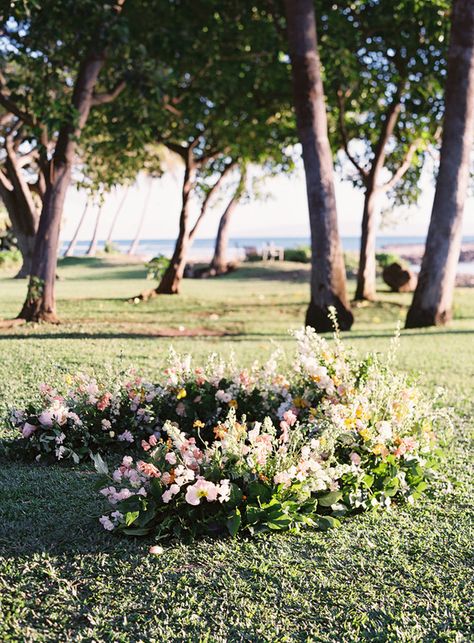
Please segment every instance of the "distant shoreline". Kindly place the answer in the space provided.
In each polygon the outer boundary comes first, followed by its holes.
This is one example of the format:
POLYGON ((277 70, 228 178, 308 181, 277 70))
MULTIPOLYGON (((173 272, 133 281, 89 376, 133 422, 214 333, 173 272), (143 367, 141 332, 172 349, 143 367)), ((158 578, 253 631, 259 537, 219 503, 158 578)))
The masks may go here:
MULTIPOLYGON (((398 244, 392 245, 388 244, 383 246, 383 250, 390 253, 398 255, 412 265, 421 265, 422 258, 424 253, 424 244, 398 244)), ((459 261, 462 263, 474 263, 474 243, 463 243, 461 249, 460 257, 459 261)))

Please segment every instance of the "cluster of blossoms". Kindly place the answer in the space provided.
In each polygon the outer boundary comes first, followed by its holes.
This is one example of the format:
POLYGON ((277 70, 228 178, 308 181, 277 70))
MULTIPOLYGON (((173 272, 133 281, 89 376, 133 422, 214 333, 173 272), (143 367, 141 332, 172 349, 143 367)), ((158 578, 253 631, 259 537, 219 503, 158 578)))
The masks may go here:
POLYGON ((331 526, 346 514, 403 501, 411 503, 425 490, 432 474, 437 432, 449 422, 449 415, 425 397, 408 377, 393 370, 392 353, 384 360, 372 354, 360 359, 346 349, 338 337, 331 343, 308 328, 296 333, 297 350, 290 367, 282 368, 277 353, 264 365, 255 364, 249 369, 239 368, 232 359, 227 364, 213 354, 202 368, 193 366, 190 356, 181 357, 173 352, 160 384, 151 383, 132 371, 108 386, 82 374, 68 378, 64 394, 43 384, 40 403, 11 412, 10 421, 21 433, 20 443, 38 458, 81 460, 92 455, 105 476, 105 463, 96 455, 122 451, 122 463, 104 482, 101 493, 111 508, 100 520, 105 529, 131 534, 190 535, 271 529, 295 529, 331 526))
POLYGON ((82 373, 66 377, 63 393, 44 384, 40 385, 40 399, 25 409, 13 409, 6 421, 22 435, 18 447, 28 454, 43 460, 71 459, 76 463, 96 453, 121 452, 138 449, 142 441, 152 435, 160 437, 167 421, 178 422, 186 432, 193 434, 201 441, 213 440, 212 428, 216 422, 225 420, 231 408, 254 420, 261 420, 267 415, 273 417, 288 395, 289 381, 277 372, 278 357, 276 353, 264 366, 255 363, 251 369, 238 368, 232 359, 227 363, 212 354, 204 367, 193 367, 190 355, 180 356, 171 350, 168 367, 164 370, 161 383, 153 384, 130 369, 124 377, 107 384, 82 373))

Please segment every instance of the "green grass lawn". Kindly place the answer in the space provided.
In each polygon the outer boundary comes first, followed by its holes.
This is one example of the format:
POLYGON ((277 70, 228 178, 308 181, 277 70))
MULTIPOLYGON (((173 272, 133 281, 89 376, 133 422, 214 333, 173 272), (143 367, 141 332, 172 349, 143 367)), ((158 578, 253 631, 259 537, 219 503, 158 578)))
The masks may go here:
MULTIPOLYGON (((443 472, 453 485, 440 484, 414 507, 405 507, 381 514, 360 516, 346 521, 340 529, 324 533, 267 536, 252 540, 201 541, 192 545, 168 544, 162 556, 148 556, 149 540, 127 540, 104 533, 97 521, 102 505, 93 488, 96 477, 90 467, 41 467, 4 460, 0 461, 0 641, 360 641, 470 641, 474 639, 472 620, 473 538, 472 430, 474 358, 474 291, 466 289, 456 293, 455 319, 448 328, 402 332, 399 367, 419 373, 420 385, 429 391, 442 384, 447 390, 447 401, 456 411, 455 435, 446 448, 443 472)), ((306 267, 290 265, 250 265, 227 277, 208 281, 185 281, 182 296, 159 297, 146 304, 131 304, 127 300, 150 286, 142 266, 73 259, 62 262, 59 270, 58 299, 61 326, 23 326, 0 331, 0 414, 10 405, 34 397, 39 381, 54 382, 66 370, 92 369, 101 374, 133 364, 150 376, 160 371, 170 344, 199 358, 212 351, 233 352, 245 364, 264 358, 280 345, 291 359, 292 341, 286 329, 301 326, 309 292, 306 267)), ((404 317, 410 296, 380 291, 380 302, 355 309, 356 323, 347 338, 359 351, 385 350, 397 322, 404 317)), ((19 310, 27 284, 4 277, 0 279, 0 318, 13 317, 19 310)), ((12 435, 0 427, 0 435, 7 439, 12 435)))

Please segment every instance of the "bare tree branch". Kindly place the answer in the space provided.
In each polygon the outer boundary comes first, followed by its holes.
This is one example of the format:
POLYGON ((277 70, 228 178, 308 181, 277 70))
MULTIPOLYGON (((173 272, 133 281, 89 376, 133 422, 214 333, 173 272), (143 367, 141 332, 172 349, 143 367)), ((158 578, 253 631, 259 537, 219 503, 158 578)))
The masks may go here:
POLYGON ((207 193, 203 201, 199 215, 193 227, 190 232, 189 236, 191 240, 193 239, 201 222, 203 218, 206 214, 211 200, 213 196, 218 190, 222 183, 224 179, 228 174, 237 164, 235 161, 233 161, 225 167, 218 179, 207 193))
POLYGON ((126 86, 126 81, 122 79, 123 80, 118 81, 114 87, 110 92, 106 92, 94 94, 92 98, 92 106, 103 105, 114 101, 125 88, 126 86))
POLYGON ((337 93, 337 98, 339 106, 339 127, 344 150, 349 160, 354 166, 365 181, 370 173, 366 169, 362 167, 350 152, 349 147, 349 141, 347 131, 345 125, 345 118, 344 95, 340 88, 337 93))
POLYGON ((397 183, 401 180, 410 167, 415 153, 420 143, 418 139, 412 143, 409 148, 402 163, 397 170, 392 176, 381 188, 384 192, 388 192, 390 189, 394 188, 397 183))
POLYGON ((4 188, 10 192, 14 191, 13 190, 13 186, 9 179, 7 177, 3 170, 0 167, 0 182, 4 188))

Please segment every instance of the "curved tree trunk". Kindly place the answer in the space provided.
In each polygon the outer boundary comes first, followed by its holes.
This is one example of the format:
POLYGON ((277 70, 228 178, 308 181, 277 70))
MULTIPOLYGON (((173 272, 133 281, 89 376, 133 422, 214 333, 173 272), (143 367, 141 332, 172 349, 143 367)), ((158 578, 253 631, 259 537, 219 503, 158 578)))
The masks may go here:
POLYGON ((292 66, 294 101, 299 138, 302 144, 312 241, 311 300, 306 316, 306 323, 319 331, 332 331, 332 323, 328 316, 330 307, 335 307, 340 327, 344 330, 350 329, 353 321, 346 290, 346 278, 342 248, 338 231, 333 172, 333 164, 327 131, 327 120, 320 62, 317 46, 316 24, 313 0, 285 0, 289 44, 292 66))
POLYGON ((238 197, 235 193, 227 206, 220 220, 215 243, 214 255, 210 264, 210 269, 213 273, 218 275, 227 272, 228 263, 227 260, 227 254, 230 222, 233 214, 238 204, 238 197))
POLYGON ((184 274, 189 249, 193 242, 200 224, 207 212, 213 196, 218 190, 227 174, 236 166, 234 162, 229 163, 221 173, 217 180, 207 193, 202 203, 199 215, 193 227, 191 229, 190 218, 190 199, 195 182, 198 167, 192 156, 193 152, 190 148, 185 159, 185 173, 182 192, 182 206, 180 216, 180 229, 171 261, 159 285, 155 290, 153 294, 178 294, 184 274))
MULTIPOLYGON (((55 287, 59 235, 65 196, 70 183, 77 142, 87 121, 92 105, 110 101, 118 94, 119 89, 109 94, 95 97, 94 92, 100 73, 105 63, 107 48, 106 43, 97 51, 91 51, 80 65, 74 87, 72 98, 72 106, 77 116, 73 121, 67 121, 60 127, 53 155, 47 166, 47 182, 35 245, 27 297, 18 317, 27 321, 59 323, 56 312, 55 287)), ((114 15, 119 16, 125 0, 117 0, 114 9, 114 15)))
POLYGON ((6 207, 12 226, 12 230, 18 242, 18 247, 22 256, 22 265, 15 278, 26 278, 31 271, 34 244, 39 222, 39 212, 34 200, 30 187, 24 177, 18 162, 15 149, 11 140, 7 137, 5 141, 5 172, 0 175, 0 195, 6 207))
POLYGON ((454 0, 451 33, 448 57, 448 68, 445 92, 445 112, 439 172, 426 246, 416 290, 406 320, 406 327, 411 328, 445 324, 452 316, 452 308, 456 271, 460 252, 462 233, 462 221, 469 177, 469 164, 474 136, 474 2, 470 0, 454 0))
POLYGON ((128 194, 129 186, 127 186, 125 190, 119 205, 114 215, 109 231, 109 233, 106 240, 106 244, 111 244, 113 239, 113 235, 117 221, 122 209, 128 194))
POLYGON ((93 234, 90 244, 86 253, 86 257, 95 257, 97 252, 98 238, 98 234, 101 217, 102 216, 103 204, 101 204, 98 209, 95 222, 93 234))
POLYGON ((89 202, 86 203, 79 221, 74 234, 63 256, 65 257, 69 257, 73 256, 78 239, 79 233, 84 221, 88 210, 89 202))
POLYGON ((178 294, 186 265, 187 251, 191 244, 190 213, 191 196, 194 185, 196 173, 196 169, 191 158, 192 150, 188 156, 186 164, 182 190, 182 204, 179 222, 179 232, 171 261, 155 291, 158 294, 178 294))
POLYGON ((361 235, 360 252, 355 300, 374 300, 376 296, 376 195, 376 188, 368 186, 366 192, 364 202, 361 235))
POLYGON ((143 228, 148 208, 148 204, 150 199, 153 184, 151 178, 150 178, 145 200, 136 234, 136 235, 128 251, 127 255, 135 255, 140 241, 143 228))
POLYGON ((55 151, 50 164, 51 171, 49 175, 36 239, 29 285, 27 296, 19 317, 31 321, 43 321, 57 323, 55 295, 55 286, 59 235, 65 197, 71 180, 72 167, 76 148, 76 142, 87 119, 92 103, 92 95, 101 69, 104 63, 104 54, 92 56, 81 65, 73 96, 73 104, 79 112, 79 121, 76 127, 69 123, 65 124, 59 133, 55 151))

